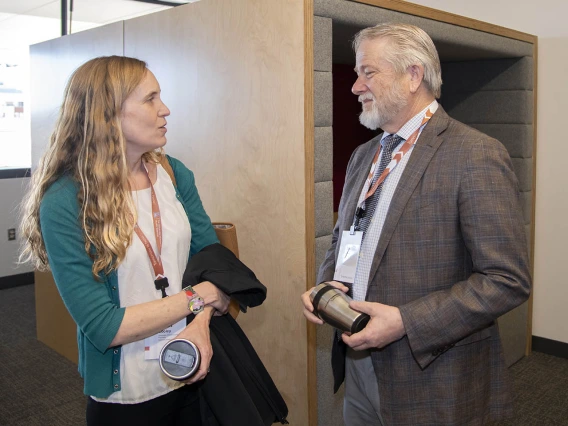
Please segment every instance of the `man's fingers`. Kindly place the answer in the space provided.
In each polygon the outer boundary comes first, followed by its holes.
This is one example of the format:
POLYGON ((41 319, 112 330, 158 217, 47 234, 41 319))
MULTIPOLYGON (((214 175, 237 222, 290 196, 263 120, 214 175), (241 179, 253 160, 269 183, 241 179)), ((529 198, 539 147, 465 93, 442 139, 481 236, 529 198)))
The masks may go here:
POLYGON ((368 349, 372 347, 370 344, 366 343, 363 344, 358 346, 351 347, 353 350, 358 351, 364 350, 368 349))
POLYGON ((349 304, 350 307, 355 310, 359 312, 364 313, 371 315, 375 314, 375 308, 379 305, 378 303, 374 303, 361 301, 351 301, 349 304))
POLYGON ((341 337, 346 344, 352 348, 353 348, 366 344, 367 342, 366 336, 362 333, 364 332, 358 332, 360 333, 356 333, 349 336, 347 334, 343 333, 341 337))
POLYGON ((306 309, 304 309, 303 313, 306 318, 307 319, 311 322, 315 323, 319 325, 321 325, 325 323, 319 318, 315 315, 306 309))
POLYGON ((345 293, 349 292, 349 288, 342 283, 337 281, 328 281, 327 283, 333 286, 334 287, 339 289, 345 293))
POLYGON ((313 306, 309 296, 310 292, 309 291, 302 294, 301 299, 304 306, 308 311, 312 312, 313 310, 313 306))

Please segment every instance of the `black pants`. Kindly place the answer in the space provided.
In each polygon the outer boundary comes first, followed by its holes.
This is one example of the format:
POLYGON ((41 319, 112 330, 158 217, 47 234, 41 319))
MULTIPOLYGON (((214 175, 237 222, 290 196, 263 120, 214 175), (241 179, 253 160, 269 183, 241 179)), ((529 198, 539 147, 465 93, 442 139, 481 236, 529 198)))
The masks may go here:
POLYGON ((193 385, 187 385, 152 400, 136 404, 123 404, 99 402, 88 397, 86 416, 87 426, 123 426, 127 425, 146 426, 201 426, 199 398, 197 386, 193 385))

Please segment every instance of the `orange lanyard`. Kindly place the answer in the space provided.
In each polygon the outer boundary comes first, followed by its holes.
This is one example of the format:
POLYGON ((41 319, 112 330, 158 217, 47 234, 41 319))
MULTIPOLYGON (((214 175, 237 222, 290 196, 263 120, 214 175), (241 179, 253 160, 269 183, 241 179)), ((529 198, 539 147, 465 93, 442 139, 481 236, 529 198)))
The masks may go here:
POLYGON ((152 215, 155 235, 158 251, 158 255, 156 255, 149 241, 137 223, 135 224, 134 229, 144 246, 150 259, 155 275, 155 285, 157 290, 161 290, 162 294, 162 297, 166 297, 165 288, 169 286, 167 279, 164 275, 164 270, 161 258, 162 242, 162 229, 161 216, 157 197, 146 166, 144 165, 150 184, 152 208, 152 215))
POLYGON ((402 147, 394 154, 390 162, 374 184, 370 187, 374 174, 375 169, 378 165, 379 156, 382 146, 380 145, 374 157, 372 165, 367 179, 365 185, 366 191, 362 191, 358 204, 358 207, 362 207, 363 202, 375 193, 380 184, 383 183, 386 178, 389 174, 397 165, 404 156, 416 142, 421 128, 429 121, 433 114, 430 109, 428 109, 422 122, 420 125, 406 141, 402 147))

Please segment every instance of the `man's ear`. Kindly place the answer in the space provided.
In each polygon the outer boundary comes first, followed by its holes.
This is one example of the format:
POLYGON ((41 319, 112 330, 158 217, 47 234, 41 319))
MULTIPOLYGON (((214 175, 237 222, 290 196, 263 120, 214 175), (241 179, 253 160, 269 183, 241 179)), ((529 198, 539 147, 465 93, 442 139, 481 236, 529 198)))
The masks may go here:
POLYGON ((410 77, 410 89, 411 93, 416 93, 421 84, 423 80, 424 74, 424 67, 421 65, 412 65, 407 68, 407 72, 409 73, 410 77))

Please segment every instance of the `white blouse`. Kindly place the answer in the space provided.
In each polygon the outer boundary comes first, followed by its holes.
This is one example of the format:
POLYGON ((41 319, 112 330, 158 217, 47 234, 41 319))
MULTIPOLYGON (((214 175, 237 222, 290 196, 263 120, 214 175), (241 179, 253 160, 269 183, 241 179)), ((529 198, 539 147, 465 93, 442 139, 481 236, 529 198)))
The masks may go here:
MULTIPOLYGON (((174 187, 170 177, 160 164, 157 168, 157 179, 154 185, 162 220, 162 261, 165 275, 169 283, 166 293, 170 295, 180 292, 182 277, 186 267, 190 249, 191 231, 189 221, 181 202, 177 199, 174 187)), ((92 398, 98 401, 128 404, 138 403, 151 400, 184 385, 167 377, 160 369, 158 360, 145 360, 145 339, 122 346, 120 370, 121 380, 121 390, 113 393, 107 398, 92 398)), ((121 308, 161 299, 161 290, 156 290, 154 283, 154 272, 147 252, 139 237, 134 232, 132 244, 128 249, 125 259, 118 268, 118 277, 120 301, 121 308)), ((154 253, 158 254, 152 217, 151 198, 151 190, 150 188, 131 192, 138 214, 138 224, 152 246, 154 253)))

